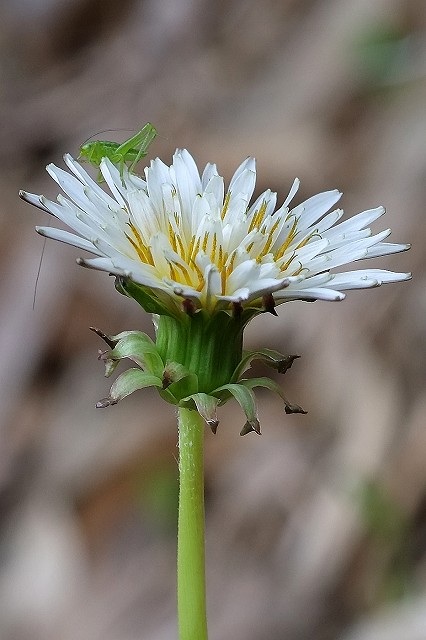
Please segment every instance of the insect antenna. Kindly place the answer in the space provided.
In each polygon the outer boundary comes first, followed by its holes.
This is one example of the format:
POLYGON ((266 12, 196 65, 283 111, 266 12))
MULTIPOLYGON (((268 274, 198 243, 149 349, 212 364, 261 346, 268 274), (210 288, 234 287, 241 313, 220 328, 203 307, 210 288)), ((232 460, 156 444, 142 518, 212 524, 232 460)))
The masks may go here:
POLYGON ((115 129, 109 129, 101 130, 95 133, 90 136, 83 142, 81 146, 89 142, 94 138, 104 133, 115 132, 122 132, 120 131, 129 132, 134 132, 137 130, 135 129, 117 128, 115 129))
POLYGON ((34 292, 33 297, 32 308, 33 312, 35 310, 36 298, 38 286, 41 270, 43 259, 45 251, 46 243, 47 238, 45 236, 43 239, 43 244, 37 271, 34 286, 34 292))
MULTIPOLYGON (((109 129, 101 130, 93 134, 86 139, 84 141, 80 146, 82 146, 89 142, 94 138, 104 133, 115 132, 127 132, 134 133, 136 132, 136 128, 129 129, 125 128, 111 128, 109 129)), ((169 139, 168 137, 157 132, 156 137, 166 140, 170 140, 169 139)))

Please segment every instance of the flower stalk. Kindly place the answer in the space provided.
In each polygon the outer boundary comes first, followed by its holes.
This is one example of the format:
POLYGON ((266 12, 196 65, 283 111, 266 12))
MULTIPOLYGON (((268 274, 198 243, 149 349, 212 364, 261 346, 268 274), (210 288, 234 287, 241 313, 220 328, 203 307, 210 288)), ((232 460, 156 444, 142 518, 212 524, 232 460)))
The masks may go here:
POLYGON ((198 411, 182 408, 178 409, 179 441, 179 470, 180 476, 179 499, 178 533, 177 577, 179 640, 207 640, 205 567, 204 532, 204 473, 203 454, 204 422, 198 411))

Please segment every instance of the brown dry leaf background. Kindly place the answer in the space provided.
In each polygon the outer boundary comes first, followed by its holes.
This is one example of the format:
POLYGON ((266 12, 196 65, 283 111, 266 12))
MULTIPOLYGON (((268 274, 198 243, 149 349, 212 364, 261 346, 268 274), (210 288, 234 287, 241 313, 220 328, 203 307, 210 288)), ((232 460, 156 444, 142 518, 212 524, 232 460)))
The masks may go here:
MULTIPOLYGON (((279 317, 258 317, 247 330, 246 346, 273 348, 303 355, 281 381, 289 397, 310 411, 307 416, 286 416, 278 400, 265 394, 259 401, 263 435, 240 438, 241 412, 230 404, 222 410, 218 435, 206 434, 206 496, 208 608, 211 640, 424 640, 426 636, 426 397, 425 385, 426 283, 425 265, 426 127, 426 15, 422 0, 233 0, 154 0, 119 2, 112 0, 4 0, 0 6, 1 370, 0 401, 0 637, 5 640, 167 640, 175 638, 176 429, 174 411, 149 392, 140 392, 107 411, 93 407, 110 387, 96 353, 101 344, 87 328, 93 324, 110 333, 139 328, 152 333, 151 320, 137 305, 115 293, 112 278, 76 266, 77 249, 47 242, 33 310, 33 294, 43 242, 33 231, 34 224, 49 224, 45 215, 17 200, 18 188, 55 197, 56 187, 43 169, 48 162, 60 163, 63 152, 76 154, 84 140, 102 130, 135 130, 151 120, 161 132, 151 151, 168 161, 176 147, 188 147, 201 165, 214 160, 227 180, 247 154, 258 159, 258 193, 271 186, 283 200, 295 175, 302 179, 301 199, 335 186, 345 191, 343 205, 348 215, 384 203, 394 242, 414 242, 411 252, 379 260, 377 266, 415 273, 412 282, 350 293, 344 303, 295 303, 280 307, 279 317)), ((117 131, 99 136, 122 141, 132 133, 117 131)))

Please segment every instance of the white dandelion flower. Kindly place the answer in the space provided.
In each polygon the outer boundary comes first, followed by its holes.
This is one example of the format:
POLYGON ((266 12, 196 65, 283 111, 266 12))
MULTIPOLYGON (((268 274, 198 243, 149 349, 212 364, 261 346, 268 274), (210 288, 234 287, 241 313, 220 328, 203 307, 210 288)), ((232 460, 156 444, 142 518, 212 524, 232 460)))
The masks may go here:
POLYGON ((214 433, 217 427, 217 408, 233 397, 241 406, 247 419, 240 433, 260 432, 254 392, 255 387, 267 388, 282 398, 286 413, 305 413, 300 406, 289 401, 274 380, 265 377, 249 378, 242 377, 257 359, 283 375, 290 367, 298 355, 284 355, 269 349, 242 352, 244 327, 257 314, 267 311, 275 313, 275 306, 291 300, 343 300, 345 290, 367 288, 409 279, 411 275, 374 268, 344 270, 346 265, 366 259, 405 251, 410 245, 388 243, 389 229, 373 234, 369 226, 385 213, 383 206, 367 210, 342 222, 343 210, 334 207, 342 195, 336 190, 320 193, 293 207, 292 203, 299 186, 299 179, 295 180, 284 203, 277 208, 277 194, 268 189, 252 202, 256 179, 255 159, 248 158, 237 169, 227 190, 215 164, 207 164, 201 176, 192 157, 186 150, 176 150, 170 167, 158 159, 153 160, 141 179, 125 166, 103 158, 98 168, 107 188, 100 187, 70 155, 64 157, 69 172, 50 164, 46 169, 65 194, 52 201, 42 196, 21 192, 21 197, 64 223, 71 231, 50 227, 36 227, 41 235, 73 245, 95 255, 78 261, 81 265, 116 275, 117 290, 135 299, 155 319, 155 342, 147 335, 137 331, 125 331, 113 336, 94 329, 109 347, 100 354, 109 377, 122 359, 130 359, 136 366, 126 370, 112 384, 109 396, 98 403, 99 408, 111 405, 137 390, 153 385, 165 401, 199 412, 214 433))
POLYGON ((207 164, 201 176, 191 155, 185 150, 176 150, 170 167, 157 158, 145 170, 144 179, 103 159, 100 170, 110 193, 105 192, 69 154, 64 157, 69 172, 50 164, 46 169, 64 192, 55 201, 21 191, 21 197, 56 217, 74 232, 48 227, 36 227, 40 234, 91 252, 95 257, 78 260, 81 265, 111 273, 138 284, 154 293, 163 304, 181 307, 183 299, 190 300, 195 309, 203 309, 210 313, 231 308, 234 303, 260 310, 265 308, 265 298, 270 300, 270 311, 276 305, 293 300, 343 300, 345 290, 366 288, 409 279, 411 274, 372 268, 338 271, 345 265, 368 258, 382 256, 406 250, 410 245, 386 242, 390 229, 373 234, 369 226, 386 212, 382 206, 370 209, 340 223, 344 211, 334 208, 342 194, 337 190, 327 191, 313 196, 295 207, 290 207, 299 186, 299 179, 295 180, 284 203, 276 209, 277 193, 267 190, 251 203, 256 181, 255 159, 249 157, 237 169, 226 192, 223 179, 214 164, 207 164))

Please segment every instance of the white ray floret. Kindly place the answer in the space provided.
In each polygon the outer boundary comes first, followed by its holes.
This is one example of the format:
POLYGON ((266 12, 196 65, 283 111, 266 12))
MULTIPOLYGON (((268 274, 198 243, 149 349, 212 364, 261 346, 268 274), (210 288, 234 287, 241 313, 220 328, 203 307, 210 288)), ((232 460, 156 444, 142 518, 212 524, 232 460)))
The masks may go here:
POLYGON ((251 204, 256 182, 256 167, 254 158, 247 158, 236 171, 225 194, 224 181, 214 164, 207 164, 201 176, 191 155, 185 150, 176 150, 171 167, 156 158, 145 171, 145 179, 117 167, 105 158, 100 166, 109 194, 68 154, 64 157, 69 173, 51 164, 46 168, 65 194, 53 202, 42 196, 21 192, 23 199, 58 218, 76 233, 50 227, 36 227, 40 234, 90 252, 97 257, 78 261, 84 266, 113 273, 157 292, 163 301, 166 293, 171 304, 180 306, 183 296, 210 311, 228 308, 234 302, 262 308, 264 297, 272 294, 276 305, 291 300, 343 300, 345 290, 367 288, 409 279, 410 274, 369 268, 335 273, 334 269, 360 260, 405 251, 410 245, 384 242, 391 230, 373 234, 369 226, 385 213, 383 206, 367 210, 341 222, 342 210, 333 208, 343 194, 336 190, 320 193, 289 210, 299 187, 299 179, 295 180, 283 205, 276 209, 277 195, 268 189, 251 204))

